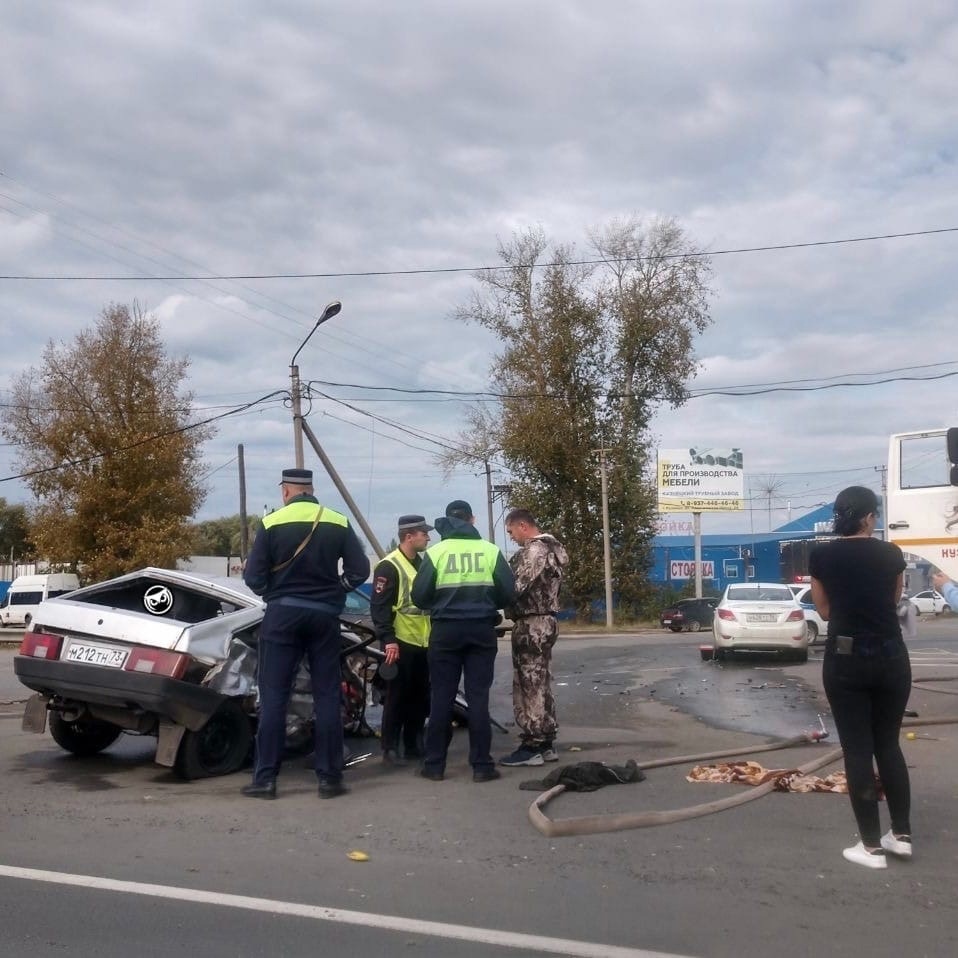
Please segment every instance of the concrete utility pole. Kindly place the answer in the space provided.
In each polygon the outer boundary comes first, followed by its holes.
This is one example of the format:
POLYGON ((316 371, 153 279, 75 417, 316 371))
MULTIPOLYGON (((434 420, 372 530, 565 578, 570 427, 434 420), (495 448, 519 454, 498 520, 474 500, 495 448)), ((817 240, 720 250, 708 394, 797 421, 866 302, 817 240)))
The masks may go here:
POLYGON ((882 538, 888 540, 887 521, 888 506, 887 489, 887 465, 873 467, 876 471, 880 472, 881 478, 881 504, 882 514, 881 518, 882 528, 882 538))
POLYGON ((386 553, 357 505, 307 422, 301 419, 301 427, 311 445, 323 464, 327 472, 346 503, 380 560, 386 553))
POLYGON ((240 556, 241 562, 245 563, 248 553, 248 529, 246 495, 246 484, 244 450, 243 444, 238 444, 239 499, 240 533, 240 556))
POLYGON ((693 512, 694 557, 695 577, 695 598, 702 598, 702 553, 701 530, 701 512, 693 512))
POLYGON ((610 628, 613 624, 613 604, 612 581, 609 515, 606 449, 603 447, 595 451, 599 455, 600 463, 601 502, 603 529, 603 543, 605 586, 606 624, 610 628))
POLYGON ((488 541, 495 543, 495 533, 493 511, 493 489, 491 479, 491 466, 488 460, 484 460, 486 480, 487 507, 488 515, 488 541))
POLYGON ((299 369, 296 363, 297 356, 320 325, 340 312, 342 308, 341 301, 333 301, 327 305, 312 329, 295 352, 290 362, 291 402, 293 421, 295 466, 300 469, 304 468, 304 457, 301 404, 302 396, 302 390, 299 373, 299 369))
MULTIPOLYGON (((512 484, 496 484, 491 487, 491 502, 494 504, 502 500, 507 506, 511 505, 512 484)), ((508 537, 504 532, 504 541, 503 552, 506 552, 508 548, 508 537)), ((489 540, 495 542, 494 534, 489 540)), ((493 525, 493 534, 494 532, 494 523, 493 525)))

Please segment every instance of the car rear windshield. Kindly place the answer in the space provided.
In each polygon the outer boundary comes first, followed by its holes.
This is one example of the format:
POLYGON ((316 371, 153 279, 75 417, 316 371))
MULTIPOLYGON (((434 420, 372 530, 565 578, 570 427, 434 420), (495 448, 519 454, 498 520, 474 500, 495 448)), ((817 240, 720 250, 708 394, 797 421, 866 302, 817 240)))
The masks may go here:
POLYGON ((117 583, 108 583, 72 597, 75 601, 115 609, 150 614, 189 623, 196 623, 234 612, 243 606, 176 583, 169 583, 144 577, 117 583), (159 592, 158 598, 162 603, 149 601, 148 594, 155 590, 159 592))
POLYGON ((729 589, 727 598, 732 601, 785 601, 790 602, 794 600, 792 592, 786 587, 779 588, 738 587, 729 589))

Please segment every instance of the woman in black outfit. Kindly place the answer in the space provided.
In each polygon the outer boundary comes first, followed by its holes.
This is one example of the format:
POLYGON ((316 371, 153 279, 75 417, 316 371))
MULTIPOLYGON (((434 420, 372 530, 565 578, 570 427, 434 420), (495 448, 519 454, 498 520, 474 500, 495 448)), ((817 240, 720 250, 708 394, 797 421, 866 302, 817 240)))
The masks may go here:
POLYGON ((809 557, 812 597, 819 614, 829 622, 823 669, 824 686, 843 749, 849 795, 861 840, 842 854, 848 861, 871 868, 886 868, 885 852, 904 858, 911 857, 909 775, 899 742, 901 724, 911 685, 910 663, 898 620, 897 605, 902 593, 905 561, 898 546, 872 538, 880 506, 876 494, 866 487, 852 486, 839 493, 834 505, 834 531, 840 538, 816 547, 809 557), (873 756, 891 815, 891 829, 881 837, 873 756))

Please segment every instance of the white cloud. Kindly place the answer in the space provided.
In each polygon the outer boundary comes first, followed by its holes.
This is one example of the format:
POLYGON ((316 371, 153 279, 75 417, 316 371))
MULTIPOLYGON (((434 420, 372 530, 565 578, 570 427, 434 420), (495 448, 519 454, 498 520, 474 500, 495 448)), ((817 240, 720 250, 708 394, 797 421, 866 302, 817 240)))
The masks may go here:
MULTIPOLYGON (((958 41, 958 13, 944 0, 914 8, 898 2, 799 5, 531 2, 314 5, 288 0, 271 5, 175 0, 151 11, 125 11, 112 3, 59 4, 57 17, 22 3, 6 16, 0 79, 6 143, 17 144, 1 167, 0 250, 6 273, 117 276, 369 272, 494 264, 497 240, 540 223, 555 240, 587 249, 587 228, 630 213, 676 216, 702 248, 731 249, 958 226, 958 106, 951 92, 958 41)), ((289 360, 327 301, 342 299, 343 313, 318 330, 298 357, 304 379, 402 388, 483 389, 497 344, 487 332, 450 318, 476 285, 467 273, 278 280, 32 283, 0 281, 8 336, 0 360, 0 384, 38 360, 48 338, 69 340, 110 302, 137 300, 158 314, 170 352, 191 357, 191 385, 202 408, 247 401, 288 386, 289 360)), ((825 376, 947 361, 955 320, 954 233, 910 239, 714 257, 714 324, 696 345, 703 368, 693 388, 825 376)), ((687 439, 741 445, 756 470, 785 476, 791 490, 811 499, 843 468, 880 466, 888 431, 943 422, 956 413, 951 380, 739 398, 707 397, 656 417, 656 431, 670 445, 687 439)), ((384 538, 402 511, 439 512, 447 498, 485 499, 484 478, 468 472, 445 484, 430 456, 401 444, 416 441, 330 400, 317 399, 311 420, 384 538)), ((279 401, 222 423, 207 451, 212 489, 204 515, 235 511, 235 444, 243 442, 257 496, 275 495, 274 474, 292 457, 289 409, 279 401)), ((412 401, 409 395, 323 387, 331 395, 419 431, 453 438, 463 427, 463 402, 412 401)), ((10 449, 0 447, 3 476, 13 473, 10 449)), ((21 485, 4 483, 0 495, 24 497, 21 485)))

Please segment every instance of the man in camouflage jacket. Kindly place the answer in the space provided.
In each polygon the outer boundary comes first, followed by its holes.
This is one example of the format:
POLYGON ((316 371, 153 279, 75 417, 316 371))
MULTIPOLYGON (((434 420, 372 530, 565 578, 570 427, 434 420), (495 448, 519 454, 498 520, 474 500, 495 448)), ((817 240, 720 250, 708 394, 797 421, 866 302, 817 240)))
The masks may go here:
POLYGON ((554 536, 540 530, 532 514, 525 509, 514 509, 505 518, 506 531, 520 548, 509 560, 516 580, 516 600, 504 611, 512 619, 513 699, 515 722, 520 731, 520 745, 514 752, 499 761, 504 766, 536 766, 559 759, 554 746, 557 727, 555 704, 552 690, 551 657, 557 634, 558 598, 564 569, 568 563, 568 552, 554 536))

